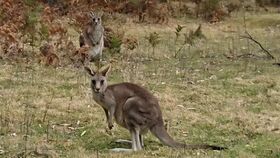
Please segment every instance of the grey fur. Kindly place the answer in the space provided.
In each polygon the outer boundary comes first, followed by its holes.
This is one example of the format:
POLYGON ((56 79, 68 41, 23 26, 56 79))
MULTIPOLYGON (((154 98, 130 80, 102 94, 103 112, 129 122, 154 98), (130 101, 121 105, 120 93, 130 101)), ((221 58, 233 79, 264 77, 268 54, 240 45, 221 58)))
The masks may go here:
POLYGON ((108 87, 107 81, 107 77, 110 67, 107 67, 101 71, 97 72, 92 71, 91 69, 86 67, 86 71, 87 71, 91 78, 91 86, 92 90, 93 98, 104 110, 106 115, 108 126, 111 129, 113 126, 113 116, 115 119, 116 123, 125 128, 130 132, 132 140, 132 150, 137 151, 142 149, 144 144, 142 136, 150 130, 162 143, 168 146, 176 148, 197 149, 204 149, 223 150, 223 147, 213 146, 205 144, 199 145, 189 145, 177 142, 169 135, 164 127, 164 121, 163 123, 162 113, 157 99, 148 91, 142 87, 132 83, 122 83, 110 85, 108 87))
POLYGON ((85 28, 83 32, 83 37, 84 38, 80 37, 80 46, 82 42, 84 39, 84 43, 88 45, 90 47, 89 54, 90 61, 93 61, 102 57, 102 53, 104 46, 104 29, 102 25, 102 21, 101 16, 103 15, 90 12, 89 15, 90 19, 91 18, 89 23, 85 28))

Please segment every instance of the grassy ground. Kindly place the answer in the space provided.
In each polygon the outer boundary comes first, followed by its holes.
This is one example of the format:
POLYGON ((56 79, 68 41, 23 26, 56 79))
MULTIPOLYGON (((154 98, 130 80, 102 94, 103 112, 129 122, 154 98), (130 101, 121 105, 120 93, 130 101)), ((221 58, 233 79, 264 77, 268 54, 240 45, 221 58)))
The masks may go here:
POLYGON ((280 21, 280 14, 246 14, 246 23, 243 22, 243 17, 237 15, 224 22, 213 25, 189 19, 173 20, 167 26, 155 25, 134 24, 129 21, 120 28, 126 31, 126 36, 135 36, 139 41, 139 45, 136 50, 130 51, 123 49, 121 54, 106 55, 105 60, 112 58, 116 59, 109 79, 111 83, 130 81, 144 86, 153 92, 159 99, 168 131, 178 141, 189 143, 205 143, 225 146, 230 149, 223 151, 206 151, 202 150, 192 151, 176 150, 164 146, 149 133, 145 138, 145 150, 135 153, 115 153, 109 152, 110 148, 126 146, 114 143, 115 139, 122 138, 129 139, 130 137, 127 131, 116 125, 112 131, 108 131, 103 111, 91 98, 88 79, 83 70, 69 66, 56 69, 35 64, 29 64, 0 61, 0 157, 42 157, 46 156, 55 157, 179 157, 280 157, 280 79, 280 67, 271 64, 279 59, 280 21), (175 28, 177 24, 185 26, 183 33, 195 28, 202 23, 202 31, 207 39, 197 40, 193 46, 186 46, 178 53, 178 57, 174 59, 174 53, 182 46, 183 34, 179 38, 175 46, 175 28), (249 32, 276 56, 276 60, 268 60, 256 45, 239 37, 245 30, 244 23, 249 32), (145 38, 149 33, 154 31, 158 32, 160 36, 160 44, 155 47, 155 55, 151 54, 152 49, 145 38), (241 56, 248 53, 254 54, 257 56, 241 56))

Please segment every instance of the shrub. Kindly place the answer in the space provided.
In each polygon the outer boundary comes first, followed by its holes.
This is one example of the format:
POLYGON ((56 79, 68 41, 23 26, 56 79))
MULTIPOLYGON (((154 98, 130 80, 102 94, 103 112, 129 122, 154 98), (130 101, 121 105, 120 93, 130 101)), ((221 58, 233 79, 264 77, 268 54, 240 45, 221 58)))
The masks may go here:
POLYGON ((124 32, 122 31, 117 30, 115 33, 112 29, 109 28, 105 28, 105 35, 104 46, 108 48, 111 54, 112 53, 120 53, 121 49, 121 46, 123 42, 124 32))
POLYGON ((145 37, 151 46, 152 46, 152 51, 154 57, 155 54, 155 48, 160 42, 160 37, 158 33, 157 32, 153 32, 149 34, 150 35, 145 37))
POLYGON ((242 4, 240 0, 229 0, 226 5, 229 15, 231 12, 239 10, 242 6, 242 4))
POLYGON ((268 6, 272 6, 279 7, 280 5, 280 0, 256 0, 256 4, 261 7, 268 6))
POLYGON ((202 7, 200 12, 203 13, 203 17, 207 20, 210 20, 213 16, 214 12, 218 10, 220 8, 219 4, 220 0, 205 0, 202 2, 202 6, 200 7, 202 7))
POLYGON ((111 37, 110 43, 110 47, 109 47, 111 52, 118 53, 120 52, 122 43, 122 39, 118 36, 114 35, 111 37))

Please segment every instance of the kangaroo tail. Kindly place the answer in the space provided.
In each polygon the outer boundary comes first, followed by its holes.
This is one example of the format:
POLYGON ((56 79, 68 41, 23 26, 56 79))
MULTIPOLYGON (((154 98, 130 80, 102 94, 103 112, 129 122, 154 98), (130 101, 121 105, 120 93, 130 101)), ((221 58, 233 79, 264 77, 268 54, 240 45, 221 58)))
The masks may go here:
POLYGON ((157 137, 163 144, 174 148, 178 148, 193 149, 202 149, 219 150, 223 150, 227 148, 223 147, 222 147, 210 145, 204 144, 190 145, 182 143, 180 143, 174 140, 167 132, 163 125, 163 123, 158 123, 150 128, 151 133, 157 137))

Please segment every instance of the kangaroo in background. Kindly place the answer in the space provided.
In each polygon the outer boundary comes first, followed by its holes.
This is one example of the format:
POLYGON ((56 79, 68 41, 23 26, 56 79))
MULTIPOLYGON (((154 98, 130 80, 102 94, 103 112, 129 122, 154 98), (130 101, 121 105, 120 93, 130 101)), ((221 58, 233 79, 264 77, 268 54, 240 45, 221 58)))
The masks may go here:
POLYGON ((132 144, 132 149, 122 149, 116 148, 115 152, 116 151, 125 151, 129 150, 137 151, 142 149, 144 145, 143 136, 145 134, 150 130, 152 134, 158 138, 162 143, 168 146, 176 148, 195 149, 204 149, 221 150, 226 149, 222 147, 209 145, 205 144, 197 145, 190 145, 177 142, 169 135, 164 127, 164 121, 163 123, 162 113, 158 101, 149 91, 135 84, 126 82, 110 85, 108 85, 107 80, 108 73, 111 66, 106 66, 103 70, 99 71, 93 71, 89 68, 85 66, 85 69, 90 76, 91 80, 91 86, 93 98, 104 110, 105 112, 109 129, 113 129, 113 118, 114 116, 116 123, 130 131, 131 136, 132 144))
POLYGON ((104 29, 102 25, 102 21, 101 19, 102 15, 101 11, 100 13, 96 13, 90 12, 89 15, 90 19, 91 18, 89 23, 88 23, 84 29, 82 34, 81 34, 79 39, 80 43, 80 47, 82 47, 86 44, 89 48, 90 47, 88 55, 89 57, 89 61, 94 61, 97 59, 101 59, 104 46, 104 29))

